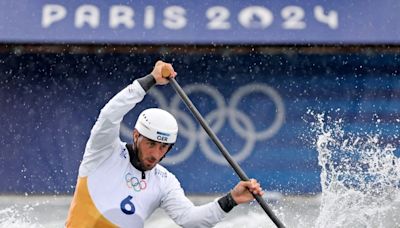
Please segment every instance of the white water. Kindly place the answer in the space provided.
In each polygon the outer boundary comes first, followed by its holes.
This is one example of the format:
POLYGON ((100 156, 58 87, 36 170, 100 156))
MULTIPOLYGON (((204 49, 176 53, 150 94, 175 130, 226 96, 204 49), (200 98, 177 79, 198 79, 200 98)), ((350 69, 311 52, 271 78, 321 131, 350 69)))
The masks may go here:
MULTIPOLYGON (((359 228, 390 228, 400 227, 400 159, 394 155, 395 145, 384 143, 379 131, 374 133, 347 132, 343 131, 345 123, 341 119, 335 120, 322 114, 308 113, 315 118, 311 123, 312 145, 318 155, 318 161, 321 168, 321 180, 322 194, 315 196, 282 196, 278 194, 267 193, 267 201, 279 219, 285 223, 287 227, 302 228, 340 228, 344 227, 359 228)), ((62 227, 68 211, 70 196, 0 196, 0 228, 62 227)), ((275 227, 258 205, 254 203, 249 205, 242 205, 234 209, 225 220, 218 224, 216 228, 243 227, 275 227)), ((169 228, 178 227, 163 211, 157 210, 146 223, 145 227, 161 227, 169 228)), ((207 197, 191 197, 195 204, 201 204, 213 200, 215 196, 207 197)))
POLYGON ((0 210, 0 227, 5 228, 25 228, 29 227, 33 228, 40 227, 44 227, 38 222, 36 217, 32 216, 31 217, 31 212, 35 209, 31 205, 27 204, 25 206, 19 207, 15 205, 7 207, 7 208, 0 210))
POLYGON ((400 227, 400 159, 394 155, 395 146, 389 143, 384 143, 379 131, 375 132, 362 133, 345 132, 342 119, 334 120, 323 114, 313 114, 316 120, 312 124, 312 129, 316 136, 316 146, 318 153, 318 161, 321 168, 321 181, 322 193, 320 211, 314 227, 400 227))

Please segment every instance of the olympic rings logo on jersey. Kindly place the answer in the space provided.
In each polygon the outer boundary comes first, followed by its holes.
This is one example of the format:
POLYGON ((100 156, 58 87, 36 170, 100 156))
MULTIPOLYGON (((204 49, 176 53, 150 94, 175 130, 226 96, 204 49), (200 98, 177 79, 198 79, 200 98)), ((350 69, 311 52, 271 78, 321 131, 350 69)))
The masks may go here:
POLYGON ((146 189, 147 185, 147 184, 145 180, 140 180, 139 182, 139 179, 128 172, 125 176, 126 183, 128 187, 128 188, 132 188, 135 190, 133 191, 140 192, 142 190, 146 189))
MULTIPOLYGON (((238 162, 245 160, 251 153, 254 148, 257 141, 266 140, 274 136, 282 126, 285 116, 285 109, 283 100, 280 95, 275 89, 264 83, 252 83, 238 88, 232 95, 227 105, 224 96, 215 88, 208 84, 191 84, 182 88, 188 95, 192 93, 202 93, 212 98, 217 107, 208 113, 204 117, 210 125, 216 135, 221 130, 227 120, 234 132, 245 141, 244 145, 241 150, 232 156, 238 162), (254 123, 252 118, 246 113, 238 108, 239 103, 247 96, 254 93, 260 93, 267 97, 268 101, 272 101, 276 109, 270 111, 276 114, 271 124, 264 129, 260 130, 255 129, 260 123, 254 123)), ((170 154, 163 159, 162 163, 169 165, 176 165, 186 160, 194 151, 198 142, 201 150, 208 159, 218 164, 225 165, 229 165, 218 152, 211 149, 209 142, 209 138, 202 128, 191 118, 191 114, 180 110, 179 106, 182 102, 179 96, 175 95, 172 99, 169 105, 165 96, 157 88, 152 88, 148 94, 156 100, 158 107, 168 110, 175 116, 179 123, 179 137, 186 137, 186 145, 175 154, 170 154)), ((131 137, 132 130, 121 123, 121 133, 126 137, 131 137)))

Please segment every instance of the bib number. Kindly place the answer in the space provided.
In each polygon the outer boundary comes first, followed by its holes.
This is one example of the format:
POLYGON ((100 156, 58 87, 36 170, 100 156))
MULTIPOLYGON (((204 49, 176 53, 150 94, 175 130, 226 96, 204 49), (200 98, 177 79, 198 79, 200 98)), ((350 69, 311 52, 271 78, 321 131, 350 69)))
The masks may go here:
POLYGON ((132 204, 131 200, 133 197, 129 195, 129 196, 122 200, 120 206, 121 209, 123 213, 128 214, 126 215, 131 215, 135 213, 135 207, 133 203, 132 204))

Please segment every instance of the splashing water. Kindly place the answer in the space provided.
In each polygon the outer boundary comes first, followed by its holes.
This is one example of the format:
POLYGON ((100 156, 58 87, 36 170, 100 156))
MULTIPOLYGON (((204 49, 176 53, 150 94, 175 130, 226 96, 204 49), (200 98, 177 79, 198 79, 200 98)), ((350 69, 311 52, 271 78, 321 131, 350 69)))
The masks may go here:
POLYGON ((35 208, 29 205, 25 205, 21 207, 15 205, 10 207, 0 210, 0 228, 40 228, 44 227, 36 222, 38 222, 36 217, 32 216, 31 213, 34 209, 35 208))
MULTIPOLYGON (((277 216, 289 227, 298 228, 310 227, 319 228, 340 228, 344 227, 359 228, 385 228, 400 227, 400 159, 393 153, 397 150, 393 144, 385 143, 384 137, 379 133, 354 133, 344 131, 344 121, 340 119, 335 120, 323 114, 316 114, 309 112, 313 119, 311 123, 312 145, 318 152, 318 162, 321 169, 320 175, 322 192, 320 197, 301 197, 279 196, 272 200, 272 208, 277 216)), ((65 198, 61 204, 39 198, 39 203, 31 205, 22 202, 16 205, 0 210, 0 228, 14 228, 59 227, 63 225, 69 206, 70 198, 65 198), (48 219, 49 209, 53 213, 58 213, 59 220, 48 219), (55 205, 62 207, 57 210, 55 205)), ((259 228, 275 227, 267 216, 260 209, 258 205, 252 205, 248 207, 242 206, 229 214, 230 218, 220 223, 216 227, 228 227, 259 228)), ((172 220, 165 216, 160 215, 148 223, 148 227, 164 227, 173 228, 178 227, 172 220)), ((61 197, 56 197, 58 202, 61 197)))
POLYGON ((389 143, 387 144, 382 143, 382 137, 378 134, 372 134, 346 133, 343 129, 343 119, 333 120, 323 114, 317 114, 309 113, 315 117, 316 121, 312 123, 312 130, 316 135, 316 145, 318 153, 318 161, 321 168, 321 178, 322 196, 321 201, 320 212, 314 227, 400 227, 400 220, 398 215, 400 206, 400 160, 394 155, 395 147, 389 143))

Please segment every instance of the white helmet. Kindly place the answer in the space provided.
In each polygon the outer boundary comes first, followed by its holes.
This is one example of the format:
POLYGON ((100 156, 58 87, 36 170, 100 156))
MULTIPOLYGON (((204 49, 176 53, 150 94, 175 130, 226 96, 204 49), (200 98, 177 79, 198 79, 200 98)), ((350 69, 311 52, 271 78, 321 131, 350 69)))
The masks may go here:
POLYGON ((152 140, 159 142, 171 144, 175 143, 177 137, 178 129, 178 125, 176 120, 173 115, 166 111, 161 109, 155 108, 151 108, 143 111, 139 116, 135 125, 135 129, 142 135, 152 140))

